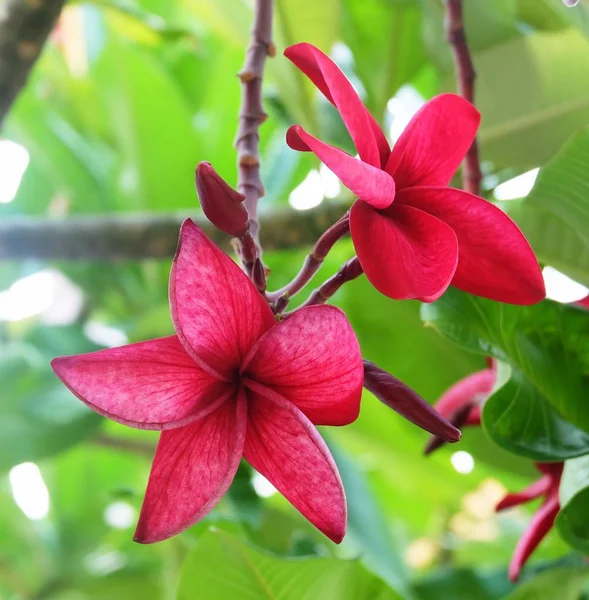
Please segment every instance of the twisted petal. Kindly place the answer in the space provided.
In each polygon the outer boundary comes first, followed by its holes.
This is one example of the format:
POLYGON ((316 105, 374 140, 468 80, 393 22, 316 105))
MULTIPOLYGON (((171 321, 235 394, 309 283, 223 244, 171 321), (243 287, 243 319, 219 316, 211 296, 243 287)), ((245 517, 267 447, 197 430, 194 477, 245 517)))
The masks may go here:
POLYGON ((376 121, 365 107, 352 85, 333 61, 316 47, 307 43, 299 43, 286 49, 284 55, 296 65, 317 87, 324 95, 338 110, 358 151, 359 156, 364 162, 379 168, 384 167, 389 156, 390 150, 387 140, 376 121))
POLYGON ((459 259, 452 285, 470 293, 497 301, 523 305, 536 303, 545 298, 545 287, 540 267, 531 247, 518 227, 506 214, 486 200, 463 191, 450 188, 419 187, 405 190, 399 194, 397 202, 423 210, 448 224, 455 231, 459 246, 459 259))
POLYGON ((170 300, 174 324, 179 338, 188 353, 201 367, 219 378, 229 380, 247 353, 260 336, 275 323, 271 309, 241 269, 210 240, 191 220, 187 219, 182 225, 178 250, 172 268, 170 279, 170 300))
POLYGON ((474 106, 459 96, 452 94, 444 94, 436 97, 425 104, 414 116, 394 146, 386 167, 387 172, 394 176, 398 189, 416 186, 444 186, 448 185, 474 140, 480 121, 480 115, 474 106))
POLYGON ((343 312, 335 307, 324 305, 300 309, 265 334, 252 350, 243 367, 244 372, 255 381, 247 385, 260 392, 259 384, 270 388, 291 402, 315 424, 326 425, 345 425, 357 419, 359 411, 363 378, 362 361, 359 344, 353 331, 343 312))
POLYGON ((436 435, 449 442, 457 442, 461 437, 460 431, 445 419, 429 404, 408 386, 371 362, 364 359, 364 387, 385 404, 413 423, 425 430, 436 435))
POLYGON ((245 394, 241 389, 209 415, 189 425, 176 430, 163 432, 157 448, 134 540, 143 543, 152 543, 166 539, 186 529, 202 518, 214 507, 230 486, 241 460, 244 445, 247 419, 247 410, 245 394))
POLYGON ((526 530, 518 542, 513 554, 509 567, 509 577, 514 583, 518 579, 522 568, 529 557, 545 537, 552 527, 560 507, 557 493, 553 493, 536 512, 530 522, 526 530))
POLYGON ((75 395, 98 413, 115 421, 137 428, 161 430, 179 427, 194 420, 211 411, 219 400, 227 391, 227 384, 221 382, 199 367, 188 355, 176 336, 172 336, 86 354, 55 358, 51 364, 56 374, 75 395))
POLYGON ((519 492, 507 494, 496 506, 496 511, 500 511, 529 502, 542 496, 546 495, 552 486, 552 480, 549 476, 545 476, 534 482, 530 486, 519 492))
POLYGON ((347 516, 345 494, 337 468, 325 443, 315 428, 305 415, 286 399, 278 397, 268 398, 248 389, 248 424, 244 455, 253 467, 264 476, 314 525, 335 543, 341 542, 345 533, 347 516))
POLYGON ((496 370, 493 368, 487 368, 471 374, 460 380, 443 393, 435 405, 436 410, 445 417, 449 418, 462 408, 468 406, 484 401, 491 393, 495 384, 496 378, 496 370))
POLYGON ((444 293, 453 277, 458 260, 458 247, 456 236, 450 227, 435 217, 413 207, 392 205, 387 211, 377 212, 364 202, 358 200, 351 209, 350 228, 355 248, 362 267, 370 282, 382 293, 394 299, 419 298, 426 302, 435 300, 444 293))
POLYGON ((286 139, 289 146, 296 150, 309 149, 327 166, 335 173, 345 186, 360 198, 376 208, 385 208, 391 204, 395 196, 395 183, 392 177, 382 170, 355 158, 343 151, 319 140, 305 131, 302 127, 296 125, 289 128, 286 139))

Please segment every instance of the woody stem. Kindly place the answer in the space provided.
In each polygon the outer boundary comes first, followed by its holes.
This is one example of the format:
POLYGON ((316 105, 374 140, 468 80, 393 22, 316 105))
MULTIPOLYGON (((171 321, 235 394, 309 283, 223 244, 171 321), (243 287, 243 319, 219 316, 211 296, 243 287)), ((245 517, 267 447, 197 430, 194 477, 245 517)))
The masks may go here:
MULTIPOLYGON (((245 63, 239 75, 242 85, 242 96, 238 130, 235 142, 238 158, 238 177, 237 188, 245 197, 245 205, 249 213, 250 231, 240 241, 242 259, 250 276, 257 272, 258 279, 262 270, 254 266, 261 253, 259 241, 259 223, 257 213, 257 205, 264 192, 260 176, 259 137, 259 126, 267 117, 262 104, 262 82, 266 57, 275 55, 275 47, 272 42, 272 28, 273 0, 256 0, 254 19, 250 41, 246 53, 245 63)), ((264 282, 257 281, 258 288, 265 287, 264 282)))
MULTIPOLYGON (((476 74, 466 38, 463 20, 463 0, 444 0, 446 8, 445 26, 447 41, 451 46, 456 67, 456 74, 458 93, 474 105, 474 89, 476 74)), ((463 166, 463 186, 466 191, 475 194, 479 195, 482 176, 480 165, 477 140, 475 138, 465 158, 463 166)))

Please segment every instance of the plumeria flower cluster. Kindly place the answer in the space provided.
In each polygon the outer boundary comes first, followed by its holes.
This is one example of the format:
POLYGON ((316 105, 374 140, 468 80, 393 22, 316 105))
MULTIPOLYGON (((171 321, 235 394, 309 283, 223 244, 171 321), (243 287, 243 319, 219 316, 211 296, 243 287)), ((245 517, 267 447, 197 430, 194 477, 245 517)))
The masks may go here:
MULTIPOLYGON (((480 117, 472 105, 453 94, 434 98, 416 115, 391 151, 386 138, 341 71, 326 55, 306 43, 287 48, 286 54, 338 109, 358 149, 359 160, 314 138, 297 125, 289 130, 286 141, 296 150, 313 151, 359 197, 350 209, 320 237, 298 276, 282 290, 268 293, 257 240, 252 235, 245 197, 224 181, 208 162, 199 164, 195 180, 203 212, 217 228, 236 238, 245 272, 216 246, 192 220, 183 224, 170 276, 169 298, 175 333, 170 336, 88 354, 56 358, 52 364, 57 375, 76 396, 101 415, 128 426, 161 431, 135 536, 138 542, 157 542, 179 533, 208 514, 228 490, 243 458, 267 478, 312 524, 338 544, 346 530, 346 499, 337 467, 316 425, 345 426, 357 419, 363 387, 407 419, 433 434, 438 443, 459 441, 459 426, 476 421, 476 413, 465 418, 462 398, 469 397, 471 411, 477 409, 470 390, 479 384, 472 381, 435 409, 401 381, 361 356, 358 341, 342 310, 324 304, 343 283, 364 273, 375 287, 390 298, 436 300, 450 284, 472 293, 506 302, 529 304, 544 298, 544 284, 537 261, 519 229, 506 215, 484 199, 447 187, 474 138, 480 117), (335 242, 350 231, 357 254, 292 313, 284 313, 290 297, 304 289, 335 242)), ((494 365, 490 364, 485 380, 494 379, 494 365)))
MULTIPOLYGON (((559 487, 563 469, 563 462, 536 463, 536 467, 543 476, 521 492, 507 494, 496 506, 497 512, 518 506, 542 497, 544 501, 535 513, 516 546, 509 567, 509 577, 514 582, 518 580, 522 569, 528 559, 552 528, 556 517, 560 509, 559 498, 559 487)), ((464 378, 452 386, 443 394, 435 405, 438 412, 449 420, 456 427, 481 426, 481 413, 484 403, 491 394, 496 382, 497 365, 495 360, 488 358, 487 367, 464 378)), ((431 453, 446 442, 438 436, 432 436, 426 447, 426 454, 431 453)))

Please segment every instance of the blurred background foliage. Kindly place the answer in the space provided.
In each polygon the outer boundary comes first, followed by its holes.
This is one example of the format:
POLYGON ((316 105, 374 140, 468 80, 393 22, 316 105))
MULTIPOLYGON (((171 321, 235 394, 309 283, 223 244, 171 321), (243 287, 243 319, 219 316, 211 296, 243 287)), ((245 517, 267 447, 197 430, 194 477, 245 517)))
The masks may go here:
MULTIPOLYGON (((530 457, 565 458, 589 453, 584 388, 589 369, 589 334, 578 310, 547 302, 526 313, 514 311, 507 334, 495 304, 470 300, 453 291, 424 312, 422 323, 419 303, 388 301, 361 279, 346 285, 333 299, 347 313, 359 337, 364 356, 395 374, 432 402, 453 382, 484 365, 483 355, 493 353, 519 374, 508 382, 526 389, 528 401, 510 424, 530 416, 541 436, 543 423, 568 417, 564 434, 539 449, 499 419, 485 418, 486 431, 466 431, 462 442, 425 459, 421 453, 428 436, 365 393, 360 419, 349 427, 324 432, 340 468, 349 500, 349 534, 339 548, 318 534, 266 482, 244 465, 229 494, 205 521, 173 539, 149 547, 132 543, 132 535, 157 435, 128 429, 93 415, 58 382, 48 367, 51 358, 169 334, 172 330, 167 303, 168 260, 127 263, 47 262, 0 263, 0 598, 63 600, 285 598, 452 600, 522 598, 579 600, 587 574, 582 559, 554 532, 534 556, 529 579, 514 592, 505 575, 508 558, 531 513, 519 508, 497 517, 492 510, 506 489, 524 488, 535 476, 530 457), (524 350, 513 341, 521 330, 537 352, 537 364, 515 359, 524 350), (547 386, 533 379, 549 363, 561 379, 547 386), (562 455, 562 446, 573 434, 578 451, 562 455), (294 564, 276 557, 308 557, 294 564), (259 578, 267 578, 275 588, 261 588, 259 578)), ((99 0, 68 4, 27 87, 14 106, 0 139, 0 220, 29 216, 63 218, 74 214, 199 212, 192 179, 196 163, 207 159, 230 183, 236 180, 234 141, 240 98, 238 78, 251 23, 251 4, 244 0, 99 0)), ((589 2, 567 10, 559 0, 466 0, 465 23, 478 74, 476 96, 483 118, 480 135, 485 195, 513 215, 531 241, 546 270, 548 289, 561 302, 581 298, 587 290, 558 275, 563 273, 589 286, 589 2)), ((286 127, 296 122, 353 152, 353 147, 335 112, 280 54, 287 45, 307 40, 332 55, 350 77, 393 141, 423 100, 454 88, 452 59, 443 32, 443 7, 440 0, 276 0, 275 39, 279 53, 269 62, 264 94, 269 117, 261 130, 262 174, 267 193, 260 206, 265 213, 289 203, 292 210, 310 210, 322 203, 352 201, 311 155, 290 151, 284 142, 286 127)), ((266 254, 274 290, 296 274, 308 248, 266 254)), ((316 282, 332 274, 354 249, 343 241, 330 255, 316 282)), ((572 501, 584 494, 589 480, 585 463, 580 465, 567 508, 573 515, 584 514, 572 501)), ((587 548, 589 535, 579 530, 564 536, 577 549, 587 548)), ((501 416, 506 397, 507 386, 493 398, 493 412, 501 416)))

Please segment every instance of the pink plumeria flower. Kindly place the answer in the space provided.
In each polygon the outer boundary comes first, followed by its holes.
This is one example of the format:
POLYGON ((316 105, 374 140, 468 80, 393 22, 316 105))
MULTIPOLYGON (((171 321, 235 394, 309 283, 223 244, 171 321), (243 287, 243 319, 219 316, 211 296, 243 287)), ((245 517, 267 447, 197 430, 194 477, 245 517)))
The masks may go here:
MULTIPOLYGON (((497 377, 497 361, 491 358, 487 358, 487 367, 469 375, 458 381, 442 394, 434 406, 437 412, 454 426, 460 428, 467 426, 480 426, 482 407, 484 403, 492 393, 497 377)), ((425 454, 429 454, 445 444, 445 440, 440 436, 432 436, 425 448, 425 454)))
POLYGON ((346 503, 343 487, 333 458, 314 425, 347 425, 358 417, 363 379, 363 366, 358 342, 342 310, 326 305, 303 308, 278 324, 266 301, 236 264, 218 249, 191 220, 182 225, 179 244, 170 277, 170 304, 176 335, 83 355, 58 358, 51 363, 57 375, 75 395, 99 413, 115 421, 142 429, 162 430, 134 540, 148 544, 171 537, 200 520, 215 506, 230 486, 242 457, 265 476, 309 521, 337 544, 343 539, 346 526, 346 503))
POLYGON ((475 138, 480 119, 478 111, 461 97, 451 94, 440 95, 427 102, 413 118, 391 150, 384 134, 340 69, 322 52, 310 44, 302 43, 287 48, 285 55, 310 78, 322 93, 338 110, 356 146, 360 160, 319 140, 297 125, 289 128, 287 142, 294 150, 314 152, 358 198, 350 212, 350 232, 361 265, 369 281, 382 293, 394 299, 417 298, 428 302, 439 298, 450 284, 470 293, 499 301, 525 305, 538 302, 545 297, 544 281, 537 261, 527 241, 515 223, 499 209, 482 198, 463 191, 447 187, 475 138))
POLYGON ((509 494, 497 505, 496 510, 500 511, 526 503, 539 498, 543 498, 542 504, 536 511, 529 524, 515 548, 509 567, 509 577, 514 582, 518 580, 522 568, 532 553, 536 549, 552 528, 557 515, 560 509, 559 496, 559 489, 564 463, 536 463, 537 469, 544 475, 523 491, 509 494))

